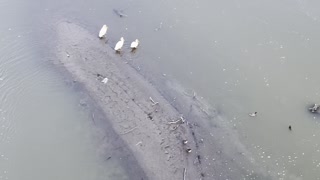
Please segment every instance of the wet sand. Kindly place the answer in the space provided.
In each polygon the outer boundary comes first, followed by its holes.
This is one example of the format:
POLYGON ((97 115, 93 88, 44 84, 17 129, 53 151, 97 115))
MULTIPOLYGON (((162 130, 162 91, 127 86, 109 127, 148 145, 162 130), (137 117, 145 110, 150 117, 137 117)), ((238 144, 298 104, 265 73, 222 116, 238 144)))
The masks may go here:
POLYGON ((55 52, 57 56, 56 64, 61 65, 69 72, 73 80, 83 85, 84 90, 101 110, 105 121, 110 125, 112 129, 122 140, 130 152, 128 155, 133 157, 126 163, 130 179, 152 179, 156 180, 181 179, 241 179, 245 178, 252 179, 273 179, 275 175, 256 164, 250 153, 238 139, 237 132, 225 123, 217 111, 212 108, 199 97, 187 92, 174 81, 161 76, 161 72, 149 72, 122 60, 123 54, 131 54, 130 50, 126 44, 121 54, 115 53, 112 49, 113 44, 108 44, 105 39, 100 40, 97 35, 89 33, 86 29, 75 23, 66 21, 60 21, 55 28, 57 41, 55 52), (106 84, 101 82, 104 77, 109 78, 106 84), (182 140, 188 140, 188 144, 183 144, 182 140), (186 152, 188 148, 192 149, 191 153, 186 152))

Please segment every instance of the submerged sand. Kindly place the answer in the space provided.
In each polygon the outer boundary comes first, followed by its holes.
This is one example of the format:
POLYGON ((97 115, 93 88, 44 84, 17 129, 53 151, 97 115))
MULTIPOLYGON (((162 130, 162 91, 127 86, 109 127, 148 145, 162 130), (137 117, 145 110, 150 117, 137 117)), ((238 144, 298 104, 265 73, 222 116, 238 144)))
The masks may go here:
MULTIPOLYGON (((164 180, 187 179, 191 180, 198 179, 272 179, 273 175, 267 172, 256 163, 250 154, 240 142, 235 131, 227 125, 215 110, 196 96, 186 92, 183 88, 173 81, 161 76, 155 72, 144 71, 122 60, 121 55, 115 53, 105 40, 101 40, 79 25, 65 21, 60 21, 55 28, 57 39, 56 45, 57 63, 63 66, 71 75, 74 81, 81 83, 90 97, 102 110, 104 119, 125 144, 133 157, 127 163, 128 173, 132 174, 129 179, 145 179, 164 180), (109 78, 107 83, 100 82, 105 78, 109 78), (187 144, 183 144, 183 140, 188 140, 187 144), (187 149, 192 149, 191 153, 187 153, 187 149)), ((127 48, 124 53, 131 53, 127 48)))

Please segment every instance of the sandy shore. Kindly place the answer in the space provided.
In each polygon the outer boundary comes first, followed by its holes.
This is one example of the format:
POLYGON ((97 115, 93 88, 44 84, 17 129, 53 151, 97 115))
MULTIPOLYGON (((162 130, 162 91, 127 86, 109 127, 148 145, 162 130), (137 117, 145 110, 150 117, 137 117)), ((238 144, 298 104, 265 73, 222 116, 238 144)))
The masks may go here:
MULTIPOLYGON (((222 120, 218 113, 198 97, 184 91, 182 87, 170 80, 161 77, 160 73, 149 73, 143 70, 138 71, 135 67, 121 60, 121 54, 115 54, 108 44, 88 32, 84 27, 63 20, 56 25, 57 46, 56 46, 57 60, 71 75, 74 80, 82 84, 87 92, 93 100, 102 110, 106 120, 127 146, 130 152, 134 155, 134 160, 129 161, 128 169, 132 168, 128 172, 133 174, 130 179, 144 179, 165 180, 186 179, 190 180, 201 179, 272 179, 272 175, 257 165, 247 149, 241 144, 235 131, 222 120), (109 81, 105 84, 101 82, 106 76, 109 81), (183 144, 182 140, 188 140, 188 144, 183 144), (191 153, 186 152, 188 148, 192 149, 191 153)), ((130 53, 127 48, 124 53, 130 53)))

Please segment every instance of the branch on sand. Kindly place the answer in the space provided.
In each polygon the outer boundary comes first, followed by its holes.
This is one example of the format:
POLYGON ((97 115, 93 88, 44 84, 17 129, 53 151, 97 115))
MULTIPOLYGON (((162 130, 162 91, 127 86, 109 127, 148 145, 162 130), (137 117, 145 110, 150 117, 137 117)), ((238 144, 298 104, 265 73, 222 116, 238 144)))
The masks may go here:
POLYGON ((168 122, 168 124, 174 124, 181 123, 181 124, 185 122, 185 120, 182 116, 177 120, 172 122, 168 122))
POLYGON ((149 97, 150 101, 154 104, 152 104, 153 106, 159 104, 159 102, 155 102, 151 97, 149 97))
POLYGON ((123 133, 120 133, 120 135, 124 135, 129 133, 133 131, 137 128, 137 126, 123 133))

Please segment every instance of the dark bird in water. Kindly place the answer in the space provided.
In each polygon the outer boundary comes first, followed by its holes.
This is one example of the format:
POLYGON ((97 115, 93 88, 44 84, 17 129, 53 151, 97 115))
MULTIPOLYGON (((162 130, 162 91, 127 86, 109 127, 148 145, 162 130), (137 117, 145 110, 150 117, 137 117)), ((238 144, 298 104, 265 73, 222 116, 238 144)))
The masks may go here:
POLYGON ((247 114, 251 117, 253 117, 257 116, 257 112, 253 112, 255 113, 251 113, 247 114))
POLYGON ((291 132, 292 128, 290 124, 289 127, 288 127, 291 132))
POLYGON ((310 108, 309 107, 309 111, 313 113, 317 112, 320 106, 319 104, 314 104, 314 106, 310 108))

